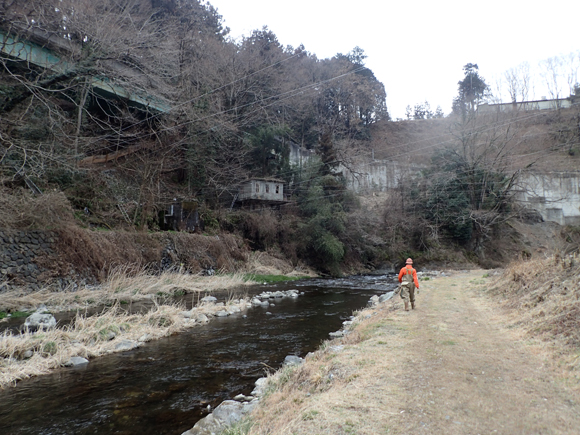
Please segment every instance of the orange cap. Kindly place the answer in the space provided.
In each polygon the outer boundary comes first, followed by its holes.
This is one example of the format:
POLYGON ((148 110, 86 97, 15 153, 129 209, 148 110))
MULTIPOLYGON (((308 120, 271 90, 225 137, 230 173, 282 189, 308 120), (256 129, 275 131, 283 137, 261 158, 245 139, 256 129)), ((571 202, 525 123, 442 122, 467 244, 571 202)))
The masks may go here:
POLYGON ((413 260, 410 258, 409 257, 406 261, 406 264, 413 264, 413 260))

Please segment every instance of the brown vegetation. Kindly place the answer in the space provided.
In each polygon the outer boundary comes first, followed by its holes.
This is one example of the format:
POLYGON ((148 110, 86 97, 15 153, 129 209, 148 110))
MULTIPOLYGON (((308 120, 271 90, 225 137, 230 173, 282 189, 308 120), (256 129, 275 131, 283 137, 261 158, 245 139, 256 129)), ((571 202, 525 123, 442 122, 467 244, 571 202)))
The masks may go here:
POLYGON ((578 357, 576 353, 580 343, 580 265, 577 252, 567 255, 558 254, 545 258, 539 257, 509 265, 491 289, 491 293, 500 297, 503 305, 513 310, 514 314, 513 322, 527 331, 530 336, 537 337, 558 347, 558 351, 571 355, 573 359, 573 366, 578 357))
MULTIPOLYGON (((534 169, 542 171, 567 170, 574 170, 578 168, 580 133, 577 127, 579 107, 558 110, 499 112, 495 114, 485 114, 477 116, 475 128, 489 135, 501 131, 508 131, 513 138, 509 151, 509 159, 512 170, 524 168, 531 164, 534 169)), ((381 122, 373 126, 373 146, 375 157, 422 165, 429 164, 432 156, 436 151, 454 146, 457 138, 457 130, 461 123, 456 117, 450 116, 445 118, 395 122, 381 122)))
POLYGON ((231 292, 230 303, 239 303, 238 299, 243 296, 243 287, 252 282, 243 279, 242 275, 209 277, 190 275, 179 272, 167 272, 157 276, 128 274, 123 270, 118 270, 109 275, 107 282, 99 288, 82 288, 74 292, 53 292, 46 290, 30 294, 20 291, 0 293, 0 306, 6 310, 34 309, 43 303, 53 312, 75 309, 80 310, 70 326, 42 332, 15 334, 8 332, 0 334, 0 389, 10 385, 21 379, 43 374, 66 363, 73 356, 80 356, 89 359, 114 351, 119 341, 125 339, 135 341, 147 334, 147 341, 167 336, 195 325, 195 315, 202 314, 210 315, 220 308, 213 304, 195 307, 191 319, 181 315, 184 307, 168 302, 174 295, 190 293, 195 306, 203 294, 226 289, 231 292), (154 302, 153 306, 145 312, 130 314, 119 307, 144 299, 154 302), (87 310, 103 304, 113 305, 99 314, 88 315, 87 310), (31 351, 33 356, 27 356, 26 351, 31 351))
POLYGON ((0 184, 0 228, 5 229, 52 229, 58 227, 74 224, 74 215, 69 201, 62 192, 48 192, 43 195, 36 195, 28 191, 22 190, 15 192, 3 187, 0 184))

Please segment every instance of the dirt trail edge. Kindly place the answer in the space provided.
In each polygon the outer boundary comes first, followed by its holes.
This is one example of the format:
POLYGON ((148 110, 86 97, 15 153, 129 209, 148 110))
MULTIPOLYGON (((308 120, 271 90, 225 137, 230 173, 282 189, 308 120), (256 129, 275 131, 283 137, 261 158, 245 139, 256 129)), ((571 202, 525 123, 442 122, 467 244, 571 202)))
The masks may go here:
POLYGON ((421 282, 416 311, 404 312, 400 297, 366 310, 359 316, 360 322, 348 336, 331 343, 312 357, 286 381, 278 383, 278 389, 265 398, 263 405, 252 417, 255 425, 249 433, 304 434, 573 434, 580 434, 580 397, 577 380, 561 377, 541 345, 526 339, 520 330, 508 327, 508 316, 483 291, 489 283, 484 271, 469 271, 421 282))

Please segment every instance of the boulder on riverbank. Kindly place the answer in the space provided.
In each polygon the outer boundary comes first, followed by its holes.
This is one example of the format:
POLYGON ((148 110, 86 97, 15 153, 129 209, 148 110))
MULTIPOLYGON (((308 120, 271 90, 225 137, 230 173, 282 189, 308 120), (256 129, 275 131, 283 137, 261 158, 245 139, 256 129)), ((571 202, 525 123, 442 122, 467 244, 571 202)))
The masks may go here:
POLYGON ((85 358, 76 356, 75 357, 71 357, 64 365, 66 367, 74 367, 83 366, 89 363, 89 362, 90 361, 85 358))
POLYGON ((54 329, 57 323, 55 318, 51 313, 45 313, 46 307, 41 307, 33 314, 26 318, 24 325, 24 329, 28 331, 34 332, 40 330, 47 330, 54 329))

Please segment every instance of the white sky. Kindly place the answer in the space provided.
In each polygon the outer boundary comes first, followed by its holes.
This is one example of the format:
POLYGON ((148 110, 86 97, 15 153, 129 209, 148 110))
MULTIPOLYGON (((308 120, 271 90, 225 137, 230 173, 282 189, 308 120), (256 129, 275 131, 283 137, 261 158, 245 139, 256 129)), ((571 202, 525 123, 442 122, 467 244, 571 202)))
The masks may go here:
POLYGON ((366 64, 384 85, 387 93, 387 105, 392 118, 404 117, 405 107, 428 100, 433 111, 439 104, 447 115, 451 109, 451 102, 457 93, 457 82, 463 77, 462 66, 469 62, 478 64, 480 73, 489 84, 506 70, 526 61, 534 68, 539 61, 557 55, 564 55, 580 49, 577 24, 580 17, 580 0, 531 1, 527 0, 400 0, 396 2, 385 0, 348 1, 342 0, 208 0, 223 17, 226 26, 230 27, 232 37, 237 38, 265 25, 274 32, 281 44, 296 47, 301 44, 320 59, 348 53, 357 45, 367 54, 366 64))

